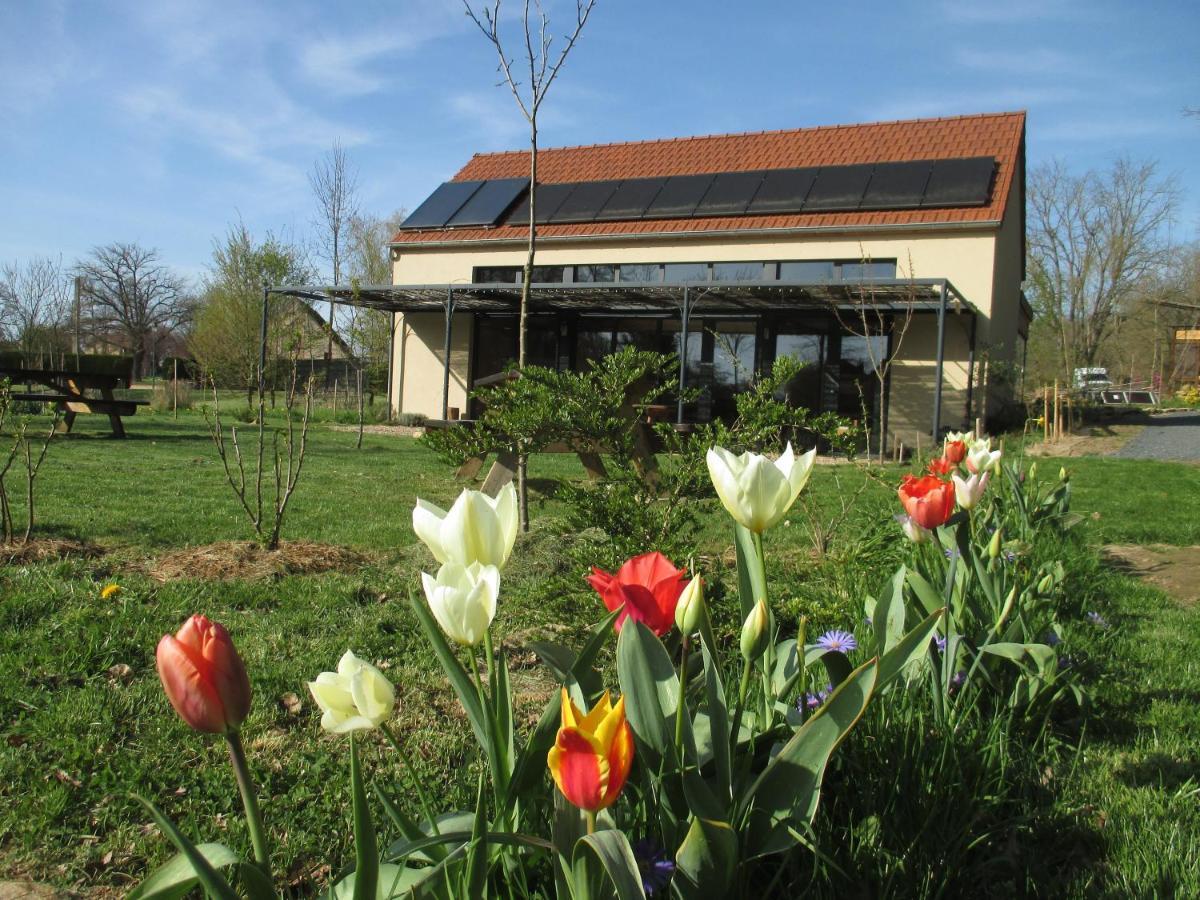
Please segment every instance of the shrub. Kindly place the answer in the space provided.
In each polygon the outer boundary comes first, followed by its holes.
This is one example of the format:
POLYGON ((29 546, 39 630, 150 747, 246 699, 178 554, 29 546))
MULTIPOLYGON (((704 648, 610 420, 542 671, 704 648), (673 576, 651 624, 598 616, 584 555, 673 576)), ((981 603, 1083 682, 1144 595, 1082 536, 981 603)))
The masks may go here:
POLYGON ((176 408, 187 410, 191 409, 193 405, 192 387, 186 382, 180 381, 177 386, 169 382, 159 382, 154 385, 151 401, 151 409, 157 413, 172 413, 176 408))

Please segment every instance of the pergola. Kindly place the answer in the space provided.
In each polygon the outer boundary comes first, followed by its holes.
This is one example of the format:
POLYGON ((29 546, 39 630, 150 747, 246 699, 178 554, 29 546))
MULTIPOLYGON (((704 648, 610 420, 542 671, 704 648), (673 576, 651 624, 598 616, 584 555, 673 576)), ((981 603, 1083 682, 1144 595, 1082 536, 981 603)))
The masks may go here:
MULTIPOLYGON (((528 313, 567 312, 583 317, 643 317, 679 319, 681 329, 679 387, 686 388, 687 338, 690 319, 698 313, 711 318, 734 318, 770 312, 827 311, 857 315, 864 307, 882 314, 929 314, 937 316, 936 368, 932 422, 934 437, 940 432, 946 320, 948 311, 971 316, 968 385, 973 373, 977 311, 948 279, 874 279, 854 282, 816 281, 749 281, 658 283, 535 283, 530 286, 528 313)), ((332 302, 393 313, 440 313, 444 315, 443 378, 443 419, 449 410, 450 352, 454 313, 517 314, 523 287, 517 283, 459 283, 455 284, 298 286, 270 288, 268 292, 313 301, 332 302)), ((677 408, 678 422, 684 420, 682 399, 677 408)))

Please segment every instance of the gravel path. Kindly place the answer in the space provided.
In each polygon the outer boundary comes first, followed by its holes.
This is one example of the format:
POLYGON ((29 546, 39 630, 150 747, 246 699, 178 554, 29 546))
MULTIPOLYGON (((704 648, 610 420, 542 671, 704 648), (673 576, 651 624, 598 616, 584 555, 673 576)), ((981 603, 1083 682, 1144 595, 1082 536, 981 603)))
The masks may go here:
POLYGON ((1126 443, 1123 448, 1115 453, 1115 457, 1183 461, 1200 461, 1200 412, 1180 412, 1153 416, 1145 428, 1126 443))

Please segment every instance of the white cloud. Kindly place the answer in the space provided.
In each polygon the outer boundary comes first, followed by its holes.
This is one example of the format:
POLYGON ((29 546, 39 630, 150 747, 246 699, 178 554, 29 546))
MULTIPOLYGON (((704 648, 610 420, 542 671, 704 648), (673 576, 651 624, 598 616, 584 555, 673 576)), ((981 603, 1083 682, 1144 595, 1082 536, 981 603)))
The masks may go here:
POLYGON ((1066 73, 1079 73, 1086 68, 1076 59, 1064 52, 1047 48, 1031 48, 1015 50, 967 48, 959 46, 953 50, 951 58, 955 66, 972 70, 991 71, 1007 75, 1042 75, 1066 73))

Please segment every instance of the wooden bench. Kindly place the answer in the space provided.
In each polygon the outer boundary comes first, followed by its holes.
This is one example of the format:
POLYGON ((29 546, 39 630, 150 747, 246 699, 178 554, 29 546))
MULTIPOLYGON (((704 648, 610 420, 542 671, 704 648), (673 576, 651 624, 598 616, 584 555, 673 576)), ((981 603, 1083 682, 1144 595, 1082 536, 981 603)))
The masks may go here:
POLYGON ((131 378, 109 374, 80 372, 68 370, 38 369, 15 367, 0 367, 0 378, 8 378, 12 383, 45 385, 52 390, 45 392, 15 392, 10 394, 12 399, 33 402, 53 402, 63 417, 56 427, 56 431, 63 434, 70 433, 77 414, 99 414, 108 416, 114 438, 126 437, 122 419, 135 414, 138 407, 148 405, 148 401, 116 398, 113 392, 122 384, 128 385, 131 378), (96 391, 100 395, 89 394, 88 391, 96 391))

